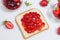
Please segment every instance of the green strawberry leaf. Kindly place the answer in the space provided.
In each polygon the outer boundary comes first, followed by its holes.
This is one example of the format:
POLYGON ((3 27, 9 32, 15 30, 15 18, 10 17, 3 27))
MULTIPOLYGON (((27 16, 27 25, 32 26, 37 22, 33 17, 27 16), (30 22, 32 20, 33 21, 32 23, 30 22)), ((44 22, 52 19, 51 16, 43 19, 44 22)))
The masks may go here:
POLYGON ((31 6, 33 4, 30 4, 30 3, 26 1, 25 4, 27 6, 31 6))
POLYGON ((51 0, 47 0, 49 4, 50 1, 51 0))
POLYGON ((56 7, 55 10, 58 10, 60 8, 56 7))
POLYGON ((8 21, 6 20, 4 21, 3 21, 2 25, 6 25, 4 24, 8 21))

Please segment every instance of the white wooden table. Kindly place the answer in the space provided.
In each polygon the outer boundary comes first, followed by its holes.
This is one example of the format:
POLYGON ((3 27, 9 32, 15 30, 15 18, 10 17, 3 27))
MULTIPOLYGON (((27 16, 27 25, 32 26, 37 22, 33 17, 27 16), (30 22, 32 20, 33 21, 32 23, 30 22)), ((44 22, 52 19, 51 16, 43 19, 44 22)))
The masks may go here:
MULTIPOLYGON (((56 29, 60 26, 60 22, 56 22, 51 16, 53 16, 49 14, 50 6, 51 5, 55 4, 57 1, 58 0, 50 0, 50 2, 48 6, 46 7, 42 7, 39 5, 39 1, 42 1, 40 0, 27 0, 27 1, 31 3, 32 5, 28 7, 26 7, 24 3, 26 0, 24 0, 23 1, 22 5, 21 6, 21 7, 16 10, 12 11, 10 11, 4 8, 4 7, 1 1, 3 0, 0 0, 0 40, 24 40, 24 38, 23 38, 19 29, 15 21, 15 17, 20 13, 29 9, 34 8, 38 8, 43 14, 49 25, 50 26, 49 29, 34 36, 28 39, 29 40, 60 40, 60 35, 57 35, 56 33, 56 29), (14 29, 10 30, 12 29, 7 29, 3 26, 5 25, 1 25, 2 21, 6 20, 6 19, 11 21, 14 25, 14 29)), ((52 14, 52 13, 51 12, 51 14, 52 14)))

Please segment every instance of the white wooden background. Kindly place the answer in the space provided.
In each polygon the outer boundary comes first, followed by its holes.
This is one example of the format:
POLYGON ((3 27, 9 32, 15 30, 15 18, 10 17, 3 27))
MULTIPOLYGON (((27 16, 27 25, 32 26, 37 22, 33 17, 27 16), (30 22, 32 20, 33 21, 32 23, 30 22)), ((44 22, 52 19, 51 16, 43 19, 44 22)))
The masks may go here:
POLYGON ((27 1, 31 3, 32 5, 28 7, 26 7, 24 3, 26 0, 22 0, 24 1, 23 2, 21 6, 21 7, 16 10, 12 11, 6 9, 3 5, 1 1, 3 0, 0 0, 0 36, 0 40, 24 40, 24 38, 22 36, 20 31, 19 30, 17 25, 15 21, 15 17, 20 13, 29 9, 33 8, 37 8, 42 12, 50 27, 49 28, 49 29, 34 36, 28 39, 29 40, 60 40, 60 35, 57 35, 56 30, 60 25, 60 22, 55 20, 52 16, 51 7, 50 5, 55 5, 53 4, 57 3, 57 0, 50 0, 50 2, 48 6, 46 7, 41 7, 39 4, 39 2, 42 0, 27 0, 27 1), (2 21, 6 20, 6 19, 11 21, 11 23, 12 21, 14 25, 14 29, 10 30, 5 28, 4 25, 1 25, 2 23, 2 21))

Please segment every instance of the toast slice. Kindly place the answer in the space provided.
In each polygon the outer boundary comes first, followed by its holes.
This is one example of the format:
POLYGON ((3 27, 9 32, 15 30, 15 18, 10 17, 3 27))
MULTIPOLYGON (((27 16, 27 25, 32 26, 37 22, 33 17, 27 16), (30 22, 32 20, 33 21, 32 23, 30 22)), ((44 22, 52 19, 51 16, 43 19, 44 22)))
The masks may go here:
POLYGON ((50 27, 49 26, 46 21, 44 17, 40 11, 37 9, 33 8, 29 10, 21 13, 16 16, 16 22, 24 38, 26 39, 36 34, 46 30, 50 27), (36 12, 40 14, 42 20, 45 24, 45 27, 42 28, 42 30, 33 32, 34 33, 29 34, 25 31, 22 25, 21 19, 22 19, 24 14, 28 13, 29 12, 36 12))

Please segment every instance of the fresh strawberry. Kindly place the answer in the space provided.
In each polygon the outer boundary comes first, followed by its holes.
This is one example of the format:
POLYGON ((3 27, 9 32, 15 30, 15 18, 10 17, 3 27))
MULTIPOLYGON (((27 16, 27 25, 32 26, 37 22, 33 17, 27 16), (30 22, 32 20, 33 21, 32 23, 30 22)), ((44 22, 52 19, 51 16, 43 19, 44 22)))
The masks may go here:
POLYGON ((59 10, 53 10, 53 13, 55 17, 57 17, 59 13, 59 10))
POLYGON ((57 1, 60 2, 60 0, 57 1))
POLYGON ((58 27, 57 32, 58 35, 60 35, 60 27, 58 27))
POLYGON ((58 19, 60 19, 60 12, 58 15, 58 19))
POLYGON ((4 21, 4 24, 7 29, 13 29, 14 25, 13 26, 12 22, 8 21, 4 21))
POLYGON ((42 0, 39 4, 44 7, 48 5, 48 1, 46 1, 42 0))
POLYGON ((53 13, 56 18, 60 19, 60 9, 55 10, 57 9, 53 10, 53 13))
POLYGON ((60 10, 60 2, 57 3, 59 4, 57 4, 60 10))
POLYGON ((41 0, 44 1, 48 1, 46 0, 41 0))
POLYGON ((14 0, 14 2, 19 2, 21 0, 14 0))

